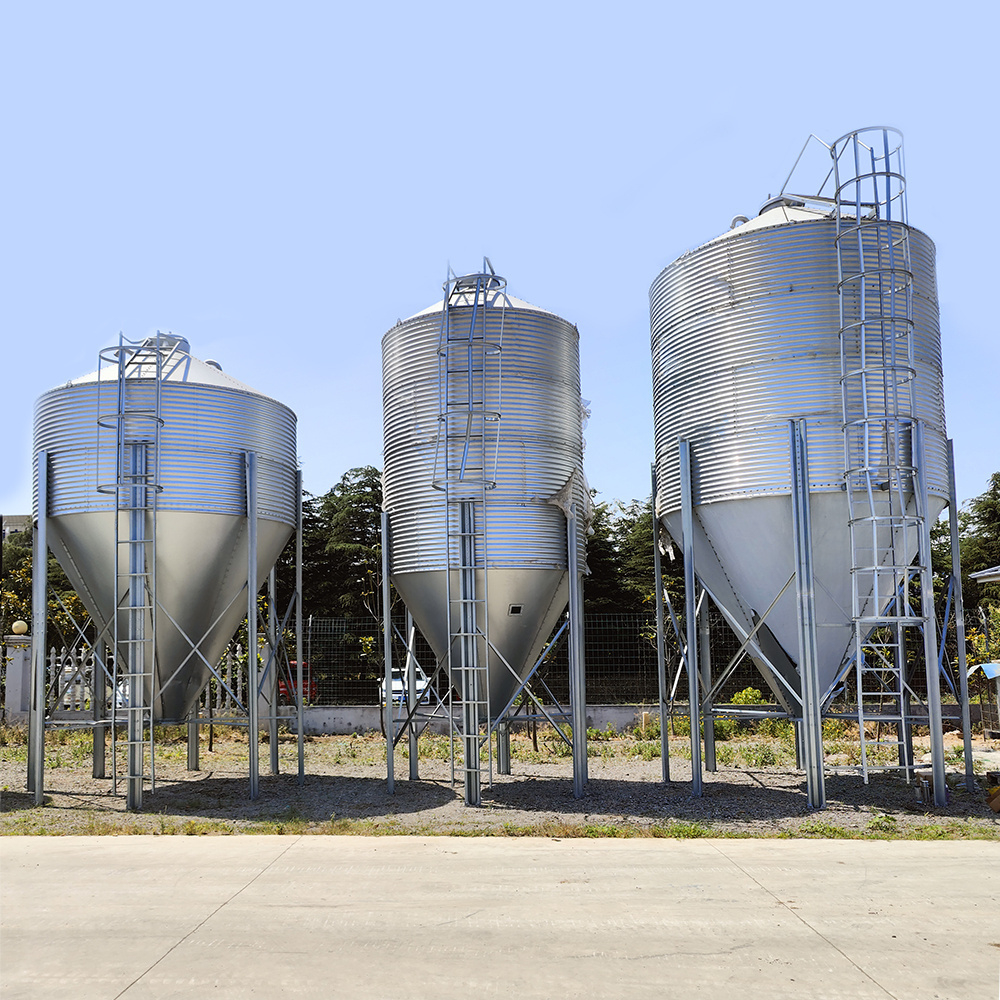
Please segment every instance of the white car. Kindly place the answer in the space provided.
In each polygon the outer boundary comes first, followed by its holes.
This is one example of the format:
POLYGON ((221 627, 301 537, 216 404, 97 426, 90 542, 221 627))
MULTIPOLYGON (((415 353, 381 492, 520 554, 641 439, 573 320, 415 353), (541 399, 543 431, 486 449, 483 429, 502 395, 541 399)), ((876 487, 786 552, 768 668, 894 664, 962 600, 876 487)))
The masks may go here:
MULTIPOLYGON (((408 688, 407 679, 403 671, 393 671, 392 678, 392 703, 396 706, 405 706, 408 701, 408 688)), ((421 699, 429 684, 429 680, 420 668, 416 669, 415 688, 417 700, 421 699)), ((380 684, 380 705, 385 706, 385 679, 383 678, 380 684)))

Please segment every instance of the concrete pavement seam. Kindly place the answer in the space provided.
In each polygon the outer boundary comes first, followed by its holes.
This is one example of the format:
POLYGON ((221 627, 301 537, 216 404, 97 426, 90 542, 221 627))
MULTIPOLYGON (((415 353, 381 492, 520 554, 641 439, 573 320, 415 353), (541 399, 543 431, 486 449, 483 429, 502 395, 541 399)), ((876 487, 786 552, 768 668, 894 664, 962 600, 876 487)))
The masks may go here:
POLYGON ((800 912, 792 908, 742 866, 737 860, 726 853, 717 842, 711 845, 735 867, 811 931, 819 937, 874 985, 894 1000, 900 999, 854 961, 840 948, 802 916, 800 912))
POLYGON ((265 873, 287 854, 290 848, 303 838, 299 837, 290 838, 286 847, 266 864, 250 879, 233 892, 192 928, 177 940, 149 966, 131 981, 113 1000, 120 1000, 139 982, 165 960, 168 956, 202 927, 218 913, 258 880, 265 873))

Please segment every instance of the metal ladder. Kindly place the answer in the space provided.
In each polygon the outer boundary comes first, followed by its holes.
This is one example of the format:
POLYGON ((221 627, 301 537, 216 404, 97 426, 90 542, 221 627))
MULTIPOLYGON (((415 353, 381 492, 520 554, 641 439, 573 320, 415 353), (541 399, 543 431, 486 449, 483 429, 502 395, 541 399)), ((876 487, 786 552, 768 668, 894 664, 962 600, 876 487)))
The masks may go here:
POLYGON ((845 440, 845 487, 849 511, 856 690, 862 771, 866 784, 870 770, 901 769, 911 775, 907 733, 910 696, 906 665, 906 637, 914 628, 933 633, 933 602, 927 546, 926 501, 920 460, 920 429, 914 399, 913 284, 906 219, 901 137, 893 129, 873 129, 849 134, 831 147, 834 166, 843 421, 845 440), (874 763, 869 752, 877 746, 896 747, 899 763, 874 763), (913 600, 919 581, 922 607, 915 612, 913 600), (882 738, 887 725, 896 738, 882 738), (874 724, 874 739, 865 731, 874 724))
POLYGON ((113 792, 118 795, 119 720, 124 716, 126 733, 126 803, 128 810, 141 810, 146 777, 146 757, 148 752, 150 784, 155 788, 155 769, 152 701, 154 694, 156 636, 156 520, 162 414, 161 390, 165 361, 171 349, 158 335, 138 345, 120 335, 118 346, 101 351, 99 365, 112 365, 117 369, 115 410, 105 413, 99 400, 98 426, 115 434, 115 482, 97 488, 116 497, 114 516, 115 551, 112 694, 112 736, 113 792))
MULTIPOLYGON (((495 274, 488 258, 481 273, 458 277, 449 272, 444 298, 439 346, 439 410, 433 486, 444 493, 447 564, 446 585, 448 640, 449 711, 453 738, 456 730, 452 699, 456 690, 462 696, 457 733, 464 749, 462 766, 465 801, 470 805, 481 804, 480 749, 488 737, 480 734, 480 723, 490 721, 489 678, 489 631, 487 569, 486 495, 496 484, 499 436, 500 358, 505 280, 495 274), (499 298, 499 336, 490 342, 488 332, 497 328, 496 320, 487 321, 487 314, 495 315, 499 298)), ((489 778, 492 782, 492 743, 489 747, 489 778)))

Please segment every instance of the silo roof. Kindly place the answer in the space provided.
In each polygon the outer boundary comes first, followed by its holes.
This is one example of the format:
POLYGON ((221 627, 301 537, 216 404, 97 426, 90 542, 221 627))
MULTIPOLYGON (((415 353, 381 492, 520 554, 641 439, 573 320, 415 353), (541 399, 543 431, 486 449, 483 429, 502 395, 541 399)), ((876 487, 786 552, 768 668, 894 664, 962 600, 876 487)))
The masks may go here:
POLYGON ((791 223, 810 222, 832 217, 830 212, 802 207, 786 205, 777 205, 762 212, 754 218, 734 227, 712 240, 707 241, 706 245, 720 240, 742 235, 752 231, 791 223))
MULTIPOLYGON (((163 382, 183 382, 223 387, 260 396, 265 395, 227 374, 220 368, 199 359, 188 353, 177 352, 170 356, 163 369, 163 382)), ((102 365, 99 369, 61 384, 58 388, 95 382, 118 381, 118 364, 102 365)), ((141 377, 154 378, 153 365, 144 365, 141 377)))
MULTIPOLYGON (((489 304, 491 308, 500 307, 533 311, 559 317, 554 313, 503 292, 494 294, 490 299, 489 304)), ((433 304, 407 318, 404 322, 423 316, 441 312, 443 307, 443 299, 433 304)))

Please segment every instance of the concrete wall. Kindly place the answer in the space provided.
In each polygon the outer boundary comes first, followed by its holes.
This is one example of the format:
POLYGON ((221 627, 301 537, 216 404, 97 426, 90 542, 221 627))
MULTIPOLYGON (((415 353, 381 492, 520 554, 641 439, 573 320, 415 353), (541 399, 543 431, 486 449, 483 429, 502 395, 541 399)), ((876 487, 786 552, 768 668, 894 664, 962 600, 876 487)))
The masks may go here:
MULTIPOLYGON (((303 717, 305 735, 345 734, 355 732, 361 733, 380 729, 379 710, 376 706, 309 706, 304 709, 303 717)), ((641 721, 642 711, 655 711, 655 707, 628 705, 594 705, 587 708, 587 725, 591 728, 605 729, 609 723, 617 731, 641 721)), ((429 727, 430 732, 447 733, 447 717, 434 721, 429 727)), ((292 732, 297 732, 296 720, 293 714, 287 721, 292 732)))

